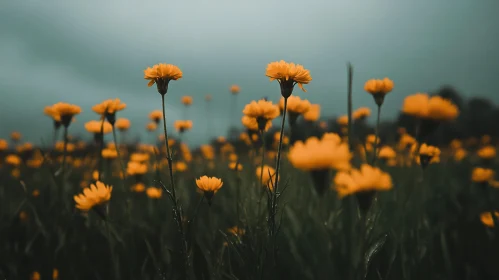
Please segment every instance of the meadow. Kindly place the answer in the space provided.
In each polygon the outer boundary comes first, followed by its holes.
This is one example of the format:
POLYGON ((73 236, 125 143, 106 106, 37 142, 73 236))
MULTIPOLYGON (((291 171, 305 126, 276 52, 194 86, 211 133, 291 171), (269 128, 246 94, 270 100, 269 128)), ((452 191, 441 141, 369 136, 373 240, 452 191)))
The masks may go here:
MULTIPOLYGON (((145 129, 158 140, 153 144, 132 142, 126 137, 131 122, 125 118, 127 105, 117 99, 103 101, 90 108, 62 102, 46 107, 47 122, 54 122, 53 139, 38 147, 22 140, 22 128, 10 135, 10 139, 0 139, 0 279, 357 279, 499 279, 499 248, 497 222, 499 215, 499 182, 494 178, 498 165, 496 150, 499 141, 491 117, 485 117, 482 123, 471 123, 472 110, 446 94, 407 93, 398 121, 380 122, 379 116, 396 83, 388 78, 365 81, 365 97, 376 103, 377 112, 351 104, 353 69, 349 66, 347 115, 332 117, 297 93, 313 82, 311 74, 303 65, 279 61, 268 64, 266 71, 270 91, 282 99, 276 104, 264 99, 252 101, 232 117, 241 119, 241 126, 225 137, 221 136, 199 147, 190 147, 182 141, 193 127, 191 120, 177 120, 173 127, 166 127, 164 104, 179 99, 187 109, 193 101, 192 97, 175 95, 175 81, 184 77, 178 66, 160 63, 144 70, 145 88, 162 101, 163 110, 149 112, 150 122, 145 129), (71 136, 73 118, 83 110, 95 111, 95 120, 85 123, 85 128, 94 138, 89 142, 71 136), (466 134, 455 131, 466 123, 473 131, 466 134), (368 124, 369 117, 376 119, 374 127, 368 124), (279 120, 279 126, 271 126, 274 119, 279 120)), ((245 90, 233 84, 226 94, 233 98, 245 90)), ((203 102, 213 102, 208 94, 203 102)))

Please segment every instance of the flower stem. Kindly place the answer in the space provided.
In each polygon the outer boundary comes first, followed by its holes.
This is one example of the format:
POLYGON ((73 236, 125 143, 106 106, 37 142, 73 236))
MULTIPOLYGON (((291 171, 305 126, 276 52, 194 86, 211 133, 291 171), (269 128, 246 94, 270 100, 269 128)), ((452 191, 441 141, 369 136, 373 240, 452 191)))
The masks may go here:
POLYGON ((189 273, 188 274, 189 266, 189 262, 187 248, 187 244, 185 235, 182 223, 182 213, 180 208, 178 202, 176 195, 175 185, 173 173, 173 162, 168 141, 168 136, 166 124, 165 99, 165 94, 161 94, 162 100, 163 125, 165 139, 166 153, 167 153, 166 157, 168 162, 169 172, 170 178, 173 208, 174 215, 182 241, 182 253, 184 258, 185 272, 185 279, 188 279, 189 273))
POLYGON ((348 142, 350 150, 351 151, 353 151, 353 137, 354 139, 353 134, 352 128, 353 130, 352 119, 352 112, 353 108, 352 101, 352 91, 353 73, 353 69, 352 65, 349 63, 347 64, 348 76, 348 127, 348 142))
POLYGON ((63 199, 62 197, 64 194, 65 188, 65 184, 64 176, 65 178, 66 160, 67 154, 68 134, 68 129, 65 125, 64 129, 63 138, 64 143, 63 148, 63 158, 62 163, 61 182, 60 190, 61 192, 61 199, 63 199))
POLYGON ((287 104, 288 98, 284 98, 283 114, 280 133, 278 149, 277 153, 275 175, 275 179, 271 200, 271 212, 269 218, 269 234, 272 240, 273 249, 274 263, 276 263, 276 259, 277 247, 275 243, 277 234, 276 230, 276 226, 275 217, 277 213, 278 187, 280 166, 281 153, 283 138, 285 122, 287 110, 287 104))
POLYGON ((101 181, 103 170, 104 172, 104 163, 102 155, 102 152, 104 148, 104 126, 105 118, 102 118, 102 120, 100 132, 100 138, 99 157, 99 165, 98 180, 101 181))
POLYGON ((121 155, 119 145, 117 139, 115 127, 113 124, 112 129, 115 146, 117 153, 118 159, 120 163, 121 169, 123 176, 122 183, 123 181, 123 191, 125 191, 126 187, 125 189, 126 172, 123 161, 121 155))
POLYGON ((377 118, 376 127, 374 144, 373 151, 372 165, 375 166, 376 164, 377 159, 378 155, 378 143, 379 133, 380 119, 381 109, 381 105, 378 105, 377 108, 377 118))

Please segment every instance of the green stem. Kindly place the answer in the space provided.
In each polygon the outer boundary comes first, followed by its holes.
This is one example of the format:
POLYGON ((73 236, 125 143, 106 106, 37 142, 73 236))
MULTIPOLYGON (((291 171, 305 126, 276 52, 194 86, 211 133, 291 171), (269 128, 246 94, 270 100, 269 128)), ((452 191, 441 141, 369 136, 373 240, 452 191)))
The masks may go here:
POLYGON ((377 118, 376 127, 374 144, 373 151, 372 165, 375 166, 376 164, 377 159, 378 155, 378 143, 379 131, 380 121, 381 105, 378 105, 377 108, 377 118))
POLYGON ((272 196, 271 201, 272 205, 271 206, 271 211, 269 219, 269 225, 270 235, 272 240, 273 250, 274 264, 276 264, 277 247, 275 243, 277 234, 276 230, 276 226, 275 217, 277 214, 278 187, 279 177, 279 172, 281 155, 282 143, 284 131, 285 122, 287 110, 287 104, 288 98, 284 98, 283 116, 281 126, 277 156, 276 163, 275 178, 275 182, 273 188, 272 196))
POLYGON ((104 163, 102 155, 102 152, 104 148, 104 126, 105 118, 102 118, 102 120, 100 132, 100 139, 99 158, 99 166, 98 181, 101 181, 101 179, 104 167, 104 163))
POLYGON ((263 179, 264 168, 265 152, 266 143, 265 140, 262 129, 261 131, 260 129, 260 136, 262 140, 262 146, 261 163, 260 182, 261 188, 262 186, 262 190, 260 193, 259 204, 258 202, 257 221, 260 214, 262 202, 263 194, 267 193, 268 184, 268 182, 266 182, 267 184, 264 184, 263 179))
POLYGON ((162 100, 163 125, 165 139, 166 153, 167 153, 166 157, 168 162, 169 170, 170 180, 172 191, 172 200, 174 211, 175 218, 182 241, 182 253, 184 258, 185 272, 185 279, 189 279, 189 274, 188 272, 189 268, 189 264, 186 238, 182 223, 182 214, 180 208, 178 204, 178 200, 176 194, 174 178, 173 173, 173 162, 168 141, 168 136, 166 123, 165 100, 165 94, 161 94, 162 100))
POLYGON ((123 187, 123 191, 127 190, 126 189, 125 185, 126 175, 126 170, 123 163, 120 151, 120 148, 117 139, 115 128, 114 124, 112 127, 112 129, 115 146, 117 153, 118 159, 120 163, 121 169, 121 171, 123 175, 122 183, 123 187))
POLYGON ((351 151, 353 151, 353 134, 352 127, 353 129, 352 120, 352 113, 353 109, 352 100, 352 92, 353 72, 353 68, 352 66, 349 62, 347 66, 348 74, 348 125, 348 142, 350 150, 351 151))
POLYGON ((63 138, 64 137, 63 142, 64 140, 63 153, 62 167, 61 178, 61 184, 60 188, 61 194, 61 199, 64 194, 65 188, 65 178, 64 180, 65 175, 66 163, 67 152, 68 136, 68 129, 65 125, 64 130, 63 138))

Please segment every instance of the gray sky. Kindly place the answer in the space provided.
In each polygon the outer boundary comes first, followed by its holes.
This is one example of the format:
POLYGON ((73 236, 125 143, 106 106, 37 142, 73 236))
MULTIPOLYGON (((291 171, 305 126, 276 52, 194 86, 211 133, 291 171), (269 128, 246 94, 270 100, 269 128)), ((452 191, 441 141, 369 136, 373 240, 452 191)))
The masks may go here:
POLYGON ((149 111, 161 108, 160 95, 152 88, 148 88, 142 74, 145 68, 159 62, 177 64, 182 70, 185 78, 171 83, 167 98, 168 124, 183 117, 180 101, 182 95, 194 96, 194 103, 188 112, 195 126, 185 137, 192 146, 205 141, 206 129, 204 95, 212 94, 213 137, 224 134, 229 123, 231 99, 228 89, 231 84, 238 84, 243 89, 238 98, 237 118, 234 123, 240 123, 240 112, 247 102, 265 96, 277 101, 280 95, 277 82, 270 83, 264 74, 267 63, 282 59, 302 64, 311 71, 313 81, 307 87, 308 93, 295 92, 315 103, 321 103, 323 115, 338 115, 346 113, 346 61, 354 64, 354 105, 374 108, 372 100, 362 89, 366 79, 389 77, 395 81, 395 89, 387 98, 383 117, 393 117, 399 109, 405 96, 415 92, 433 90, 444 84, 453 85, 466 96, 484 95, 498 102, 497 81, 499 74, 499 19, 496 14, 499 9, 499 0, 472 1, 468 0, 414 1, 379 0, 365 1, 227 0, 143 1, 51 1, 3 0, 0 6, 0 139, 16 128, 29 140, 37 143, 42 136, 50 140, 51 121, 43 115, 43 106, 62 101, 80 105, 84 111, 71 128, 71 132, 83 131, 84 122, 96 118, 90 107, 104 99, 117 97, 129 105, 120 115, 132 120, 133 134, 143 133, 149 111))

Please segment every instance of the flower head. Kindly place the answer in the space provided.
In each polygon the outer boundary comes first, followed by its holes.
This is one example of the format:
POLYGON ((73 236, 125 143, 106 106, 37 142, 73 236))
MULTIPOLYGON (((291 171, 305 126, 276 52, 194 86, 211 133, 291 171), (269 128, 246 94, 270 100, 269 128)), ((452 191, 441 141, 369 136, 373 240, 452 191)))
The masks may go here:
POLYGON ((457 107, 449 101, 439 96, 430 97, 425 93, 418 93, 405 97, 403 105, 402 112, 408 115, 424 119, 428 119, 438 121, 442 121, 453 120, 459 115, 459 111, 457 107))
POLYGON ((378 190, 390 190, 392 187, 392 181, 390 175, 375 167, 366 164, 362 164, 359 170, 353 169, 349 172, 342 171, 336 174, 334 181, 334 187, 340 197, 342 197, 359 192, 378 190))
POLYGON ((284 98, 288 98, 292 93, 295 83, 305 92, 307 91, 303 88, 303 84, 308 84, 312 79, 309 71, 299 64, 289 63, 283 60, 282 61, 269 63, 266 70, 266 76, 269 77, 270 81, 276 80, 280 83, 281 89, 281 93, 284 98))
MULTIPOLYGON (((250 130, 257 131, 260 129, 259 126, 259 122, 258 124, 257 118, 250 117, 245 115, 241 119, 242 124, 248 129, 250 130)), ((272 127, 272 122, 269 120, 263 120, 264 127, 263 131, 266 131, 272 127)))
POLYGON ((253 118, 262 118, 267 120, 271 120, 279 116, 279 108, 270 101, 264 100, 266 99, 262 99, 257 101, 253 101, 246 105, 242 112, 243 112, 243 114, 253 118))
POLYGON ((496 150, 494 146, 490 145, 480 148, 477 152, 477 155, 482 159, 491 159, 496 157, 496 150))
POLYGON ((318 170, 336 169, 339 170, 347 170, 351 168, 350 160, 352 157, 347 143, 341 143, 339 138, 333 138, 330 136, 326 136, 319 140, 318 138, 314 137, 309 138, 304 142, 298 141, 289 149, 288 158, 292 165, 296 168, 307 171, 318 170))
POLYGON ((393 81, 388 78, 385 77, 384 79, 371 79, 366 82, 364 86, 364 90, 369 93, 373 95, 385 95, 393 90, 394 85, 393 81))
POLYGON ((117 129, 121 131, 125 131, 129 129, 131 125, 130 121, 128 119, 124 118, 118 118, 116 121, 115 125, 117 129))
POLYGON ((109 99, 102 102, 92 107, 92 110, 96 113, 100 115, 105 115, 110 114, 110 115, 114 114, 118 111, 120 111, 126 108, 126 104, 122 103, 120 99, 116 98, 117 99, 109 99))
POLYGON ((362 107, 356 110, 352 113, 352 118, 355 120, 364 119, 370 116, 371 115, 371 111, 369 108, 365 107, 362 107))
POLYGON ((436 163, 440 162, 440 156, 441 152, 439 148, 434 146, 428 145, 424 143, 420 146, 419 153, 419 158, 416 158, 417 163, 421 165, 424 169, 428 164, 432 163, 436 163))
POLYGON ((320 105, 318 104, 311 104, 309 110, 307 111, 303 114, 303 118, 308 121, 317 121, 320 117, 320 105))
POLYGON ((240 88, 239 86, 234 84, 234 86, 233 84, 230 88, 230 92, 234 95, 238 94, 240 92, 240 88))
POLYGON ((492 181, 494 177, 494 172, 492 169, 486 168, 477 167, 472 170, 472 181, 478 183, 484 183, 492 181))
POLYGON ((81 108, 77 105, 60 102, 53 105, 52 108, 54 110, 54 114, 58 114, 60 116, 61 122, 65 127, 68 127, 71 122, 72 121, 74 116, 81 113, 81 108))
POLYGON ((499 220, 499 212, 494 212, 495 219, 494 217, 493 219, 491 212, 485 212, 480 215, 480 219, 483 224, 488 227, 494 227, 495 225, 495 220, 499 220))
POLYGON ((100 134, 102 130, 103 135, 104 134, 107 134, 111 132, 112 132, 112 126, 109 122, 105 121, 100 121, 92 120, 84 124, 86 130, 91 133, 96 134, 100 134))
POLYGON ((88 211, 95 206, 102 204, 110 200, 113 187, 105 184, 98 180, 95 184, 91 184, 89 188, 84 189, 82 194, 76 195, 74 197, 75 202, 77 208, 83 211, 88 211))
POLYGON ((153 187, 149 187, 148 189, 147 187, 146 193, 148 197, 153 199, 157 199, 161 198, 162 194, 162 190, 161 188, 153 187))
POLYGON ((52 118, 55 122, 60 123, 61 119, 61 118, 59 114, 53 107, 54 106, 46 106, 44 109, 44 114, 52 118))
MULTIPOLYGON (((303 114, 310 110, 311 106, 311 103, 307 100, 306 99, 302 99, 298 96, 291 96, 288 98, 287 105, 287 111, 293 113, 299 114, 303 114)), ((281 111, 284 110, 284 98, 281 98, 279 103, 279 107, 281 111)))
POLYGON ((183 96, 181 99, 182 104, 186 105, 184 106, 188 106, 192 105, 193 99, 191 96, 183 96))
POLYGON ((161 110, 156 110, 152 111, 149 115, 149 117, 153 122, 158 123, 159 123, 162 118, 163 117, 162 112, 161 110))
POLYGON ((199 189, 204 192, 204 195, 207 199, 209 204, 211 205, 211 200, 214 194, 222 187, 223 183, 221 179, 216 177, 213 177, 203 176, 198 179, 196 179, 196 184, 199 189))
POLYGON ((191 120, 178 120, 174 122, 174 126, 177 131, 182 133, 186 131, 186 130, 190 130, 192 128, 192 124, 193 125, 191 120))
POLYGON ((263 186, 267 186, 271 191, 273 188, 275 177, 275 173, 276 173, 274 168, 267 165, 262 166, 264 167, 260 166, 256 168, 256 175, 259 181, 260 182, 261 182, 263 186))
POLYGON ((168 85, 171 80, 177 80, 183 77, 183 73, 176 65, 160 63, 155 65, 144 70, 144 79, 149 80, 148 87, 151 87, 155 82, 157 85, 158 92, 162 95, 166 94, 168 89, 168 85))

